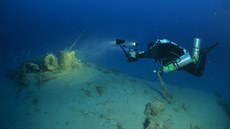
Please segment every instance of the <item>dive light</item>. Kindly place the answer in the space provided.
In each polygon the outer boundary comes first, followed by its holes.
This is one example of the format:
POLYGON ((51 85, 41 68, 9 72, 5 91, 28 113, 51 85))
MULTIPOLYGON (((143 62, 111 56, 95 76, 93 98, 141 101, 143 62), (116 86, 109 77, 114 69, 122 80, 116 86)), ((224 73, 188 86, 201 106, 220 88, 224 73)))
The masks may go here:
POLYGON ((116 44, 119 45, 123 44, 125 41, 125 40, 120 39, 116 39, 116 44))

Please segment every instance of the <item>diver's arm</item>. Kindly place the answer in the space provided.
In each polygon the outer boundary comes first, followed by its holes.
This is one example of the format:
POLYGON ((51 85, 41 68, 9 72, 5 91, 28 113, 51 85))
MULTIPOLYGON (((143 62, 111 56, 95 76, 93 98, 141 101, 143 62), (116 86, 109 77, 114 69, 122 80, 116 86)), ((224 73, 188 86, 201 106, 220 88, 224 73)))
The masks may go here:
POLYGON ((128 62, 131 62, 139 60, 138 59, 136 56, 138 52, 139 51, 135 51, 134 49, 127 48, 126 45, 122 44, 120 46, 126 56, 128 60, 128 62))
POLYGON ((126 46, 126 45, 123 44, 121 45, 120 46, 127 58, 129 55, 129 50, 126 46))
POLYGON ((156 53, 154 52, 148 51, 150 50, 146 51, 135 51, 131 49, 131 50, 127 52, 126 57, 127 55, 128 59, 129 62, 136 61, 139 59, 144 58, 148 58, 155 59, 156 55, 156 53))
POLYGON ((157 53, 156 54, 156 49, 152 49, 145 51, 139 51, 138 47, 136 46, 133 48, 127 48, 125 44, 124 45, 124 40, 117 39, 116 42, 116 44, 120 46, 122 50, 128 59, 129 62, 136 61, 140 58, 154 58, 155 60, 155 57, 157 53))
POLYGON ((157 54, 157 49, 153 49, 155 50, 152 49, 150 50, 144 51, 140 51, 136 53, 136 57, 139 58, 155 58, 157 54))

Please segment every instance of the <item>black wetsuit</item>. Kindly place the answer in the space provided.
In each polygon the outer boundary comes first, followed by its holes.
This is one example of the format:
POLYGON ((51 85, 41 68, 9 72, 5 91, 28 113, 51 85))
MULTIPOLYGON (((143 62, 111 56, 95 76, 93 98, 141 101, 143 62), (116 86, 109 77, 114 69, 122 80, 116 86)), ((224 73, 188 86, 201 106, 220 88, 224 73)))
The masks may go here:
POLYGON ((139 58, 152 58, 159 62, 164 66, 170 63, 176 59, 180 57, 185 54, 185 50, 180 47, 174 44, 168 43, 163 43, 161 44, 157 44, 149 48, 148 50, 143 53, 137 54, 136 57, 139 58))
POLYGON ((206 63, 207 54, 219 44, 220 43, 216 43, 210 47, 203 49, 200 50, 199 59, 197 63, 196 64, 192 63, 187 65, 182 68, 182 70, 189 72, 191 74, 199 77, 203 75, 204 71, 204 70, 206 63))
MULTIPOLYGON (((151 58, 158 62, 159 62, 163 65, 161 66, 165 66, 173 62, 180 57, 184 55, 187 51, 174 43, 170 42, 171 43, 159 43, 152 45, 154 46, 149 46, 149 48, 147 51, 141 52, 136 55, 136 58, 151 58)), ((205 66, 207 53, 213 49, 217 44, 213 45, 213 46, 206 49, 201 50, 199 55, 199 59, 197 63, 193 63, 193 62, 178 69, 179 70, 187 71, 187 72, 191 74, 199 77, 203 75, 205 66)))

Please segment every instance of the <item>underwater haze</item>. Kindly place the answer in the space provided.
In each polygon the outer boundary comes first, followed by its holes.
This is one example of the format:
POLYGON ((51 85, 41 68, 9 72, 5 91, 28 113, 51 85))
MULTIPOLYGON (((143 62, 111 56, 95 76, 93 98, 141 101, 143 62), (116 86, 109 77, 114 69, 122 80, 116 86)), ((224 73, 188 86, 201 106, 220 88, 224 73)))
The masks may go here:
POLYGON ((230 89, 229 85, 230 73, 230 54, 229 50, 230 46, 230 0, 2 0, 0 3, 1 18, 0 23, 0 38, 0 55, 1 59, 0 68, 2 75, 9 69, 16 67, 25 61, 34 58, 41 58, 48 53, 53 53, 57 54, 62 50, 69 49, 75 40, 81 35, 77 43, 73 46, 73 50, 77 50, 77 54, 83 62, 87 62, 114 69, 136 77, 152 81, 158 81, 156 76, 152 71, 160 67, 153 60, 149 59, 138 60, 138 62, 128 63, 121 49, 114 43, 117 38, 121 38, 129 42, 139 42, 141 50, 146 50, 149 42, 164 38, 168 39, 191 51, 194 37, 202 38, 202 47, 207 47, 217 42, 221 43, 208 56, 204 75, 199 78, 195 77, 184 72, 174 72, 163 75, 167 84, 184 85, 210 91, 216 91, 226 98, 230 99, 230 89))
POLYGON ((230 0, 225 0, 0 0, 0 103, 0 129, 230 129, 230 66, 230 0), (175 71, 161 75, 154 72, 162 67, 152 59, 140 59, 135 62, 128 62, 124 52, 116 43, 116 39, 124 39, 128 45, 137 41, 140 50, 146 50, 149 43, 158 39, 168 39, 192 53, 194 38, 201 38, 201 48, 205 48, 219 42, 219 45, 208 54, 204 74, 200 78, 183 71, 175 71))

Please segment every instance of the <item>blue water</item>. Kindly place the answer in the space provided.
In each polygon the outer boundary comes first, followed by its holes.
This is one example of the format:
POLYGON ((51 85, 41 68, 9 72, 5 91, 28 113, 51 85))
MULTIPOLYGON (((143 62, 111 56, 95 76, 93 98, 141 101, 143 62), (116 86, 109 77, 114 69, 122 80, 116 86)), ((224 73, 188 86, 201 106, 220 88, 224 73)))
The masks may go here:
POLYGON ((0 70, 2 74, 9 68, 14 68, 24 61, 35 57, 40 58, 51 52, 58 55, 60 51, 69 48, 83 30, 86 29, 84 34, 73 48, 75 50, 82 51, 78 54, 82 61, 89 62, 118 70, 133 76, 154 81, 158 81, 155 74, 151 71, 160 67, 149 59, 144 59, 134 63, 128 63, 119 47, 114 44, 115 38, 122 38, 129 42, 139 42, 141 49, 145 50, 149 41, 154 41, 159 38, 165 38, 170 40, 191 51, 194 36, 202 39, 202 47, 206 47, 214 43, 219 42, 220 44, 216 49, 209 54, 204 76, 200 78, 195 77, 184 72, 175 72, 164 75, 165 81, 169 84, 179 85, 213 91, 215 90, 222 94, 225 98, 230 98, 230 86, 229 88, 230 70, 229 64, 230 54, 229 50, 230 34, 230 0, 125 0, 64 0, 2 0, 0 3, 0 13, 1 17, 0 24, 0 50, 0 58, 1 56, 0 70))

